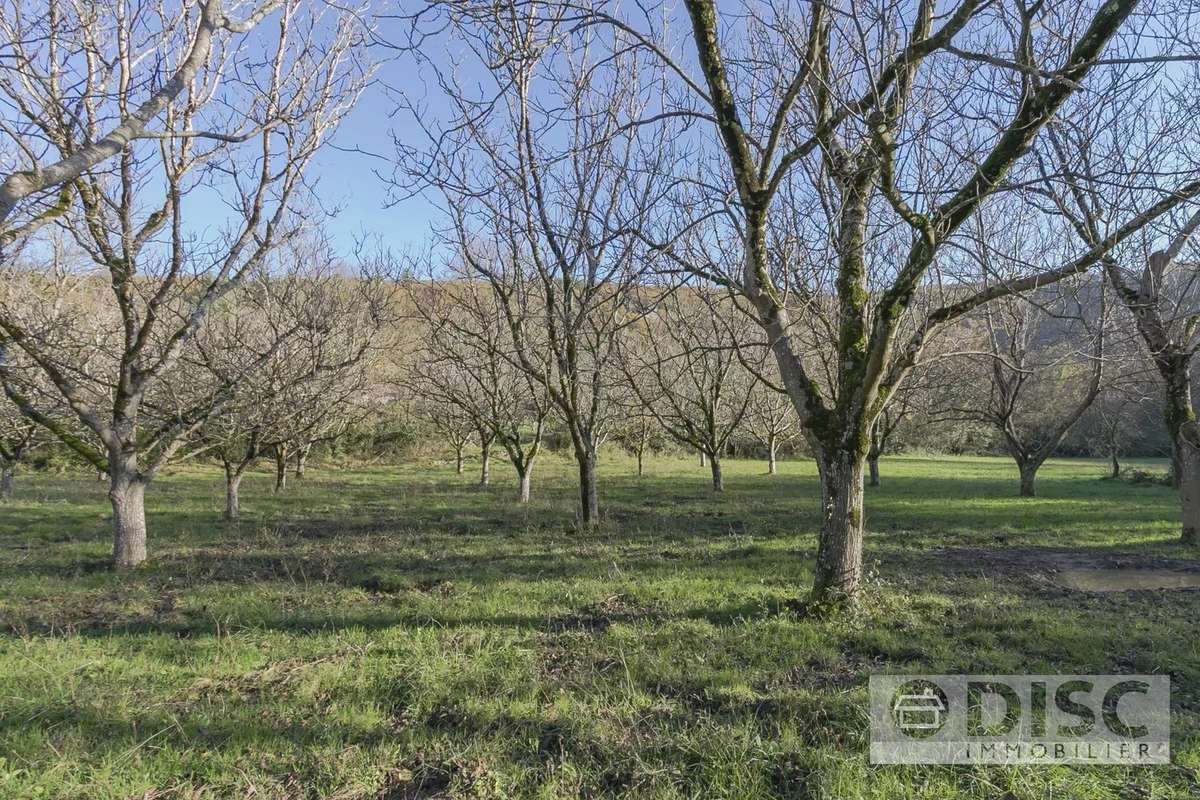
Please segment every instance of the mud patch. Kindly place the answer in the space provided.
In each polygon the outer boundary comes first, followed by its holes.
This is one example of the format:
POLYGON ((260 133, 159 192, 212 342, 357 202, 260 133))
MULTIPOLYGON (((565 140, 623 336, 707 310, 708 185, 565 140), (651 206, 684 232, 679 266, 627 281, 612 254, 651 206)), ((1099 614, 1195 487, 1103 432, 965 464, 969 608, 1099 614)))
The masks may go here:
POLYGON ((1086 592, 1122 592, 1126 591, 1200 589, 1200 572, 1162 569, 1066 569, 1055 575, 1055 582, 1066 588, 1086 592))
MULTIPOLYGON (((1061 595, 1077 592, 1102 593, 1200 589, 1200 561, 1169 558, 1145 553, 1095 552, 1074 549, 1025 547, 1021 548, 944 547, 932 550, 921 560, 919 568, 926 575, 931 568, 950 578, 957 576, 988 578, 1025 584, 1035 591, 1061 595)), ((917 571, 917 564, 901 560, 900 569, 917 571)))
POLYGON ((1100 572, 1157 573, 1194 576, 1200 581, 1200 561, 1175 559, 1141 553, 1095 553, 1086 551, 1050 548, 936 548, 923 557, 920 562, 925 569, 935 568, 946 574, 969 574, 1005 578, 1049 578, 1056 581, 1059 575, 1069 572, 1100 572))

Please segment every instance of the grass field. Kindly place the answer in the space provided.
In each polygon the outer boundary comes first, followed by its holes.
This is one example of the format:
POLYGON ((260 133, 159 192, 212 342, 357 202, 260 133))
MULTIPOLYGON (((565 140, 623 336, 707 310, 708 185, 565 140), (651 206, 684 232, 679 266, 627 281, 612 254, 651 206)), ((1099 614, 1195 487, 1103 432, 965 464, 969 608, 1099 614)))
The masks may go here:
POLYGON ((829 798, 1156 799, 1200 796, 1200 591, 1089 594, 1060 589, 1040 567, 1040 547, 1098 559, 1196 557, 1178 545, 1175 495, 1166 487, 1100 480, 1103 464, 1055 460, 1042 469, 1038 499, 1017 499, 1016 469, 1004 459, 891 459, 883 462, 884 486, 867 491, 869 587, 858 618, 800 619, 786 609, 807 590, 815 545, 817 483, 810 463, 786 462, 774 478, 757 462, 730 462, 723 497, 709 492, 707 471, 688 459, 658 459, 638 481, 628 461, 606 460, 601 471, 605 526, 586 535, 572 529, 573 471, 565 460, 539 463, 530 508, 516 507, 505 465, 493 465, 494 486, 484 489, 440 463, 350 470, 312 469, 305 481, 274 497, 265 473, 246 480, 240 525, 219 523, 223 488, 217 471, 191 467, 160 478, 148 492, 151 563, 126 575, 109 572, 106 488, 85 476, 20 475, 17 500, 0 508, 0 798, 372 798, 495 797, 829 798), (872 767, 867 758, 866 676, 887 673, 1164 673, 1172 677, 1172 767, 872 767))

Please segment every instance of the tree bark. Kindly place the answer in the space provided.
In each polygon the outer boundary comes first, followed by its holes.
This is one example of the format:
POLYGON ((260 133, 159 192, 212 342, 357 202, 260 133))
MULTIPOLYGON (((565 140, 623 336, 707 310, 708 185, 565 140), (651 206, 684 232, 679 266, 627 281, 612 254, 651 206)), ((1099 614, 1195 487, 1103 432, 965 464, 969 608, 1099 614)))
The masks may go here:
POLYGON ((462 444, 458 444, 455 449, 456 455, 456 474, 461 476, 464 472, 464 447, 462 444))
POLYGON ((1180 485, 1179 489, 1182 515, 1182 542, 1191 545, 1200 545, 1200 450, 1185 441, 1180 444, 1180 464, 1182 468, 1179 475, 1180 485))
POLYGON ((582 524, 586 527, 592 527, 599 523, 599 503, 596 470, 596 454, 592 452, 576 453, 579 472, 580 508, 580 517, 582 524))
POLYGON ((884 449, 886 440, 885 429, 881 427, 885 424, 882 416, 877 418, 871 427, 867 452, 867 461, 869 473, 868 481, 870 486, 875 487, 880 486, 879 464, 878 463, 884 449))
POLYGON ((527 504, 530 500, 531 477, 532 467, 528 466, 524 470, 518 469, 518 502, 521 504, 527 504))
POLYGON ((702 467, 706 466, 706 455, 702 450, 699 454, 699 465, 702 467))
POLYGON ((490 463, 491 441, 484 441, 481 445, 481 456, 480 477, 479 484, 486 487, 490 481, 490 463))
POLYGON ((636 452, 637 464, 637 477, 641 479, 644 475, 644 454, 642 449, 638 449, 636 452))
POLYGON ((1035 484, 1036 478, 1036 474, 1041 463, 1037 461, 1018 461, 1018 466, 1020 474, 1020 486, 1019 495, 1022 497, 1036 497, 1036 492, 1035 484))
POLYGON ((14 468, 10 466, 6 466, 0 469, 0 500, 12 499, 14 488, 14 468))
POLYGON ((864 524, 863 503, 863 455, 848 450, 834 453, 819 461, 822 496, 822 524, 811 600, 820 605, 840 605, 854 600, 860 588, 862 573, 862 551, 864 524))
POLYGON ((296 457, 295 477, 298 479, 304 479, 306 471, 306 462, 311 446, 307 445, 298 450, 296 457))
POLYGON ((136 464, 128 463, 128 459, 110 458, 110 484, 109 497, 113 512, 113 564, 118 568, 134 567, 147 559, 147 537, 144 499, 146 483, 137 473, 136 464))
POLYGON ((1181 538, 1184 543, 1195 545, 1200 544, 1200 444, 1195 411, 1192 402, 1190 371, 1190 354, 1174 353, 1155 359, 1165 384, 1165 424, 1172 438, 1173 452, 1173 483, 1180 495, 1182 526, 1181 538))
POLYGON ((1110 453, 1111 465, 1111 476, 1114 480, 1120 477, 1121 469, 1121 465, 1119 461, 1119 455, 1117 449, 1113 448, 1110 453))
POLYGON ((1189 457, 1190 448, 1187 441, 1186 430, 1189 425, 1194 425, 1196 419, 1192 401, 1190 374, 1190 358, 1181 355, 1173 358, 1166 357, 1159 360, 1158 367, 1164 379, 1165 391, 1164 421, 1172 439, 1172 483, 1182 494, 1186 475, 1192 470, 1194 459, 1189 457))
POLYGON ((234 521, 240 518, 240 506, 239 493, 240 485, 243 475, 241 474, 227 474, 226 479, 226 503, 224 516, 225 520, 234 521))
POLYGON ((714 492, 724 492, 724 487, 722 469, 720 457, 713 455, 709 459, 712 477, 712 487, 714 492))
POLYGON ((1181 487, 1181 477, 1184 470, 1183 459, 1181 451, 1181 440, 1180 436, 1177 432, 1172 431, 1173 440, 1172 451, 1172 460, 1171 479, 1172 487, 1178 491, 1181 487))
POLYGON ((773 475, 777 474, 777 440, 772 435, 768 442, 768 474, 773 475))
POLYGON ((286 489, 287 481, 287 457, 286 450, 281 447, 276 447, 275 451, 276 473, 275 492, 278 493, 286 489))

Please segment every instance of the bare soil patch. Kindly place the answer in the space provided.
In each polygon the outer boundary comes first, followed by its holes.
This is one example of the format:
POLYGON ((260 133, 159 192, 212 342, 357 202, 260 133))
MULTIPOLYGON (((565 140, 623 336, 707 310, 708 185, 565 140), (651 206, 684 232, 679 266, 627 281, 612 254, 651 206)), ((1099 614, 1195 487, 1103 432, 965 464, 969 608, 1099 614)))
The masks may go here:
POLYGON ((1127 553, 1098 553, 1075 550, 1044 548, 937 548, 930 560, 946 572, 979 574, 1012 579, 1026 579, 1049 583, 1064 589, 1087 592, 1120 592, 1124 591, 1200 589, 1200 560, 1175 559, 1149 554, 1127 553))

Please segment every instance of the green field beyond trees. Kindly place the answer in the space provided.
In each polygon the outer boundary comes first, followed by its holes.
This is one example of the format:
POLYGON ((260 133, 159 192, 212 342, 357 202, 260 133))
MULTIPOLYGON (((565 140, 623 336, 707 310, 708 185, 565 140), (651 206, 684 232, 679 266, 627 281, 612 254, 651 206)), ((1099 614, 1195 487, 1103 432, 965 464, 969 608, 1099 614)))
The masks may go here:
POLYGON ((84 475, 20 474, 16 499, 1 512, 0 798, 512 798, 541 797, 818 798, 1159 799, 1200 795, 1200 590, 1085 593, 1061 588, 1054 573, 1069 550, 1074 563, 1159 565, 1196 555, 1179 544, 1179 504, 1169 487, 1108 480, 1101 462, 1057 460, 1043 468, 1037 498, 1017 498, 1017 472, 1010 459, 885 458, 882 486, 867 490, 868 578, 860 615, 808 620, 789 609, 809 588, 818 526, 818 482, 811 462, 787 461, 769 478, 763 462, 729 462, 724 495, 713 495, 708 471, 688 458, 657 458, 638 481, 630 461, 608 458, 600 464, 606 519, 596 531, 578 532, 566 514, 577 494, 574 463, 548 456, 537 464, 530 507, 517 507, 505 464, 493 465, 491 488, 443 463, 366 469, 311 466, 306 478, 276 496, 266 472, 247 478, 240 525, 220 523, 224 479, 214 468, 179 468, 155 481, 147 496, 152 559, 129 573, 111 571, 108 487, 84 475), (874 673, 1160 673, 1172 677, 1172 766, 1147 768, 871 767, 867 757, 867 677, 874 673))

